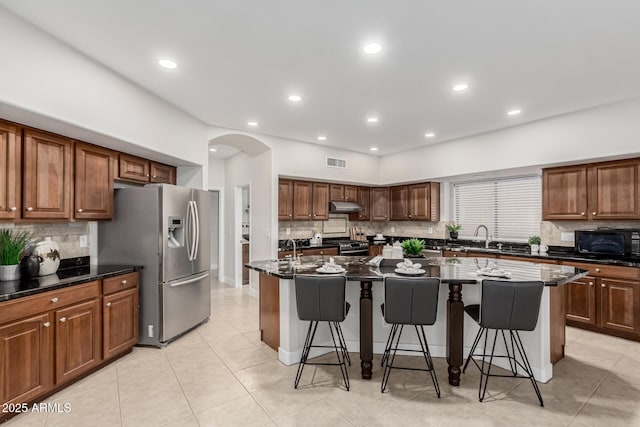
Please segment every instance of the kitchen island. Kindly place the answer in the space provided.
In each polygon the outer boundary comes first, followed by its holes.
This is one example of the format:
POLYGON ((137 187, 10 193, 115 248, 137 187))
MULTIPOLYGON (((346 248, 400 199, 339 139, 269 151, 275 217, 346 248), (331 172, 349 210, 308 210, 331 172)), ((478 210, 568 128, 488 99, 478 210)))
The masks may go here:
MULTIPOLYGON (((474 321, 464 316, 462 290, 465 285, 465 303, 480 303, 480 283, 484 277, 477 274, 477 270, 486 266, 491 260, 483 258, 420 258, 426 277, 439 277, 443 285, 440 294, 436 324, 426 328, 432 354, 436 357, 447 357, 449 384, 459 385, 463 358, 468 352, 478 328, 474 321)), ((509 260, 496 262, 497 266, 511 273, 511 280, 540 280, 545 283, 538 324, 534 331, 522 333, 522 338, 537 380, 545 382, 553 377, 553 364, 562 357, 564 342, 564 289, 560 286, 585 276, 587 272, 578 268, 509 260)), ((370 257, 335 257, 335 263, 344 266, 347 279, 346 299, 352 304, 352 311, 343 323, 343 330, 349 350, 359 349, 361 362, 362 377, 369 380, 372 376, 373 354, 383 352, 390 325, 385 323, 379 306, 383 301, 382 281, 386 274, 394 274, 394 268, 380 268, 368 264, 370 257)), ((298 319, 295 302, 294 274, 318 274, 315 270, 326 262, 329 256, 302 257, 299 265, 292 265, 285 261, 255 261, 245 265, 259 272, 266 278, 278 279, 279 342, 277 347, 280 361, 288 365, 298 363, 304 339, 305 323, 298 319)), ((417 349, 419 344, 416 339, 405 338, 402 347, 417 349)), ((329 335, 319 336, 319 340, 329 341, 329 335)))

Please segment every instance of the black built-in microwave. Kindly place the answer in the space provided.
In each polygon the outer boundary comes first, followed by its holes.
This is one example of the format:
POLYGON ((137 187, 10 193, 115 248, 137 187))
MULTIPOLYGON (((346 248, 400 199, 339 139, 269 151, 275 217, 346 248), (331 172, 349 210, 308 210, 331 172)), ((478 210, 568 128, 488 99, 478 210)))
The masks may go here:
POLYGON ((636 229, 603 229, 599 230, 585 230, 575 231, 575 252, 584 255, 603 256, 626 257, 632 257, 636 258, 640 257, 640 230, 636 229))

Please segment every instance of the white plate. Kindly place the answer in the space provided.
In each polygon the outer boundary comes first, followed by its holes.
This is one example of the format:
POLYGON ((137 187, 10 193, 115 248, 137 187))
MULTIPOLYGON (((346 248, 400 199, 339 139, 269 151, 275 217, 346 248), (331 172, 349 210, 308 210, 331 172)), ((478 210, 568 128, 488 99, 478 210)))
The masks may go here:
POLYGON ((495 277, 510 278, 511 274, 510 272, 504 272, 506 271, 498 272, 500 271, 492 272, 484 272, 478 269, 477 274, 490 277, 495 277))
POLYGON ((394 270, 395 272, 396 273, 402 275, 413 276, 420 275, 425 273, 425 270, 421 269, 420 269, 416 271, 411 271, 403 270, 398 268, 394 270))
POLYGON ((315 271, 319 273, 328 274, 335 274, 342 273, 346 271, 344 268, 341 268, 337 270, 331 269, 332 270, 327 270, 323 267, 320 267, 315 270, 315 271))

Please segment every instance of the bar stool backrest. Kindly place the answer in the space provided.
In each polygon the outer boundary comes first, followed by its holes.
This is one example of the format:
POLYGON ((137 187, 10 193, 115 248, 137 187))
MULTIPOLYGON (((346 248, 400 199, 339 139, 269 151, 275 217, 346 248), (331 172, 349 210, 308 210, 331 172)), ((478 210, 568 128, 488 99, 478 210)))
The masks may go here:
POLYGON ((514 282, 490 280, 483 280, 480 313, 480 325, 485 328, 530 331, 534 330, 537 324, 544 283, 540 281, 529 281, 514 282))
POLYGON ((440 278, 414 278, 386 277, 384 282, 385 290, 385 302, 384 315, 386 323, 395 324, 418 325, 433 325, 436 319, 440 282, 440 278))
POLYGON ((295 285, 297 310, 299 319, 305 321, 320 321, 341 322, 346 318, 345 309, 345 292, 346 276, 327 276, 303 275, 297 275, 294 277, 295 285))

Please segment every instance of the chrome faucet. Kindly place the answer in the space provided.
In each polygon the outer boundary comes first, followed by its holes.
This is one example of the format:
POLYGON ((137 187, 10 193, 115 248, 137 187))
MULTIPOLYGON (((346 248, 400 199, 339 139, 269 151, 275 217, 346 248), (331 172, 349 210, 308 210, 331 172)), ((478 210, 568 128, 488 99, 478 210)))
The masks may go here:
POLYGON ((490 239, 489 238, 488 228, 484 225, 481 224, 477 226, 474 233, 474 237, 477 237, 479 233, 479 229, 482 228, 486 229, 485 230, 486 235, 485 236, 485 248, 488 248, 489 246, 490 239))
POLYGON ((292 257, 290 263, 291 265, 295 264, 297 260, 296 255, 296 243, 294 239, 288 239, 287 242, 291 242, 293 246, 293 250, 292 257))

